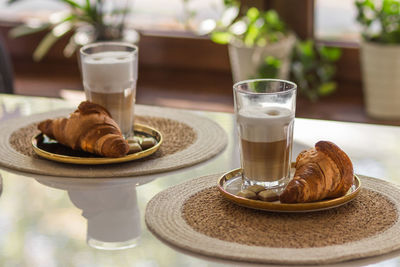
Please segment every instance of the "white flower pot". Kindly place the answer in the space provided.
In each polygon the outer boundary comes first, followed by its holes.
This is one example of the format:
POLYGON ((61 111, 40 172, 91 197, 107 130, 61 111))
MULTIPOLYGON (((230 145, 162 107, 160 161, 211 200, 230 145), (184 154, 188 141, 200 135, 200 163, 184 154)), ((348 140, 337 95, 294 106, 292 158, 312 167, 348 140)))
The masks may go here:
POLYGON ((400 118, 400 45, 385 45, 369 42, 363 42, 361 45, 361 63, 363 80, 364 94, 364 98, 368 115, 381 119, 393 119, 400 118))
MULTIPOLYGON (((288 79, 290 68, 290 58, 293 46, 295 42, 296 38, 292 33, 284 39, 276 43, 261 47, 249 47, 239 44, 230 44, 228 45, 231 68, 234 82, 245 80, 256 77, 259 67, 267 56, 272 56, 281 60, 282 64, 277 77, 275 78, 288 79)), ((263 78, 269 78, 268 76, 263 78)))

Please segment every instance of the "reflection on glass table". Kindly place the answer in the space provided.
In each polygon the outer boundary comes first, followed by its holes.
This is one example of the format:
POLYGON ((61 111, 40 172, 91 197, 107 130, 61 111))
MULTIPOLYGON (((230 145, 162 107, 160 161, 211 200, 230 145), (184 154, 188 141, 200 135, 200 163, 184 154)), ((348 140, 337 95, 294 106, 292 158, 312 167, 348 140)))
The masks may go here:
MULTIPOLYGON (((78 209, 82 210, 82 215, 87 221, 87 242, 89 246, 99 249, 112 250, 124 249, 134 247, 138 244, 141 234, 141 229, 140 214, 137 201, 136 184, 138 180, 132 179, 130 184, 124 184, 116 183, 112 185, 105 184, 101 182, 95 183, 84 183, 85 179, 68 180, 62 179, 59 180, 50 178, 39 177, 35 179, 40 183, 47 186, 68 191, 68 195, 70 200, 78 209)), ((152 180, 144 181, 142 179, 142 183, 151 181, 152 180)))

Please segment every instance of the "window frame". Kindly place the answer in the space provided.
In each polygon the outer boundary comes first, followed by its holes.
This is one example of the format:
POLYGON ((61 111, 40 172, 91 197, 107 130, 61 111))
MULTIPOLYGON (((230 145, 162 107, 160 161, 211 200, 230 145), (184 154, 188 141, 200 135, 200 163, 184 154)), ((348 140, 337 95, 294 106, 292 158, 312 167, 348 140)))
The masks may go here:
MULTIPOLYGON (((198 36, 191 32, 146 30, 140 30, 141 35, 140 64, 146 67, 166 68, 190 70, 205 70, 221 72, 230 72, 229 58, 227 46, 214 44, 209 38, 198 36), (189 55, 194 57, 190 60, 186 57, 189 55)), ((294 32, 302 39, 315 39, 314 32, 314 22, 315 0, 241 0, 242 6, 256 6, 262 9, 275 9, 294 32)), ((336 77, 339 82, 349 83, 357 85, 361 85, 361 76, 359 56, 359 48, 358 44, 318 40, 316 41, 328 46, 338 47, 342 48, 342 57, 337 63, 337 73, 336 77)), ((5 36, 6 44, 13 56, 19 58, 26 57, 30 57, 34 47, 40 39, 38 36, 29 36, 18 39, 11 40, 5 36)), ((55 51, 51 53, 51 58, 44 61, 62 60, 61 45, 57 43, 55 51)), ((18 24, 15 22, 0 22, 1 34, 6 35, 11 28, 18 24)), ((65 40, 60 42, 62 45, 65 40)))
POLYGON ((359 56, 360 50, 359 44, 354 42, 340 42, 321 40, 316 39, 314 34, 315 20, 315 0, 299 0, 295 1, 289 0, 265 0, 265 7, 275 9, 286 23, 292 28, 301 39, 312 39, 321 44, 332 47, 339 47, 342 51, 342 55, 336 64, 337 69, 336 78, 339 84, 339 90, 341 94, 348 95, 360 95, 362 86, 361 75, 361 69, 359 56))

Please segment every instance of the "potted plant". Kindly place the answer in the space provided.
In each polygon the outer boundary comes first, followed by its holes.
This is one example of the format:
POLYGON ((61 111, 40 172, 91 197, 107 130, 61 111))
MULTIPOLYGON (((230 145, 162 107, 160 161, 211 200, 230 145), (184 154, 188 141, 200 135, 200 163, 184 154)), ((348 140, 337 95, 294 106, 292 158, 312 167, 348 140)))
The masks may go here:
POLYGON ((357 20, 362 27, 361 58, 361 63, 366 111, 371 116, 382 119, 389 119, 400 118, 400 16, 400 1, 396 0, 385 0, 377 2, 370 0, 357 0, 355 3, 358 11, 357 20))
MULTIPOLYGON (((328 47, 320 44, 316 44, 313 40, 300 41, 299 39, 296 43, 293 49, 290 68, 291 69, 290 80, 297 84, 299 93, 314 103, 321 97, 327 96, 336 91, 337 84, 334 80, 334 76, 336 72, 336 68, 335 64, 341 55, 341 49, 334 47, 328 47)), ((257 78, 277 78, 281 64, 280 60, 271 56, 266 56, 264 61, 260 66, 258 70, 257 78)))
MULTIPOLYGON (((15 38, 47 30, 48 32, 36 48, 33 55, 34 60, 38 61, 42 59, 57 40, 69 33, 72 33, 68 43, 64 50, 64 55, 68 57, 72 55, 78 47, 96 41, 111 41, 116 40, 137 43, 139 39, 138 33, 131 29, 127 29, 125 23, 126 17, 129 11, 128 2, 127 0, 123 6, 118 6, 115 1, 98 0, 94 1, 62 0, 57 0, 66 4, 70 10, 56 13, 51 16, 49 22, 36 25, 27 24, 23 24, 14 28, 10 32, 10 36, 15 38)), ((9 0, 8 3, 11 4, 18 2, 22 0, 9 0)))
POLYGON ((334 79, 336 72, 336 67, 335 63, 341 58, 341 48, 329 47, 316 43, 312 40, 307 40, 305 41, 298 41, 294 48, 291 65, 291 79, 298 85, 298 89, 300 93, 313 102, 316 102, 320 97, 324 97, 330 95, 336 91, 337 85, 334 79))
MULTIPOLYGON (((249 8, 245 14, 239 17, 239 6, 234 4, 228 7, 223 14, 220 20, 215 22, 208 20, 204 21, 200 27, 202 29, 206 29, 210 32, 211 40, 220 44, 228 44, 231 67, 234 81, 245 80, 256 76, 258 68, 263 62, 266 56, 272 56, 280 60, 281 63, 277 77, 283 79, 287 79, 289 74, 290 64, 290 54, 296 39, 294 35, 288 30, 285 24, 274 10, 261 11, 254 7, 249 8)), ((203 34, 208 31, 202 31, 203 34)))

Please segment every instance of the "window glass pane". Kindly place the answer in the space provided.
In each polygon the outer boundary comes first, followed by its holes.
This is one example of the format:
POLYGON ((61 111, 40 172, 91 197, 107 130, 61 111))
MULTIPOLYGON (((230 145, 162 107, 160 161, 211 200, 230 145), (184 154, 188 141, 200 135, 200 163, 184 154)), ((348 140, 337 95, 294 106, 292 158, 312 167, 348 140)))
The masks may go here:
POLYGON ((187 29, 197 29, 198 23, 207 18, 211 18, 215 19, 219 17, 223 10, 223 0, 163 0, 136 0, 133 4, 133 11, 129 19, 133 25, 136 25, 141 28, 164 29, 184 30, 187 29))
POLYGON ((24 20, 28 18, 36 18, 40 19, 47 20, 51 13, 65 9, 65 5, 58 1, 50 0, 20 0, 13 4, 7 4, 8 0, 0 0, 0 19, 3 20, 17 21, 24 20))
MULTIPOLYGON (((209 18, 217 19, 222 14, 224 7, 223 0, 114 0, 112 1, 106 0, 106 8, 110 8, 113 6, 123 7, 127 6, 132 10, 127 18, 127 22, 137 28, 159 30, 194 30, 202 20, 209 18)), ((60 1, 52 0, 20 0, 11 5, 6 4, 8 0, 0 0, 0 20, 23 21, 29 18, 38 18, 42 20, 46 20, 52 12, 65 10, 67 6, 60 1)), ((78 0, 75 2, 84 3, 84 0, 78 0)))
POLYGON ((354 4, 354 0, 315 0, 315 35, 317 39, 340 41, 358 41, 360 37, 359 34, 359 27, 356 21, 356 8, 354 4))

